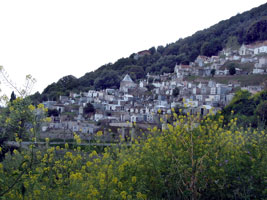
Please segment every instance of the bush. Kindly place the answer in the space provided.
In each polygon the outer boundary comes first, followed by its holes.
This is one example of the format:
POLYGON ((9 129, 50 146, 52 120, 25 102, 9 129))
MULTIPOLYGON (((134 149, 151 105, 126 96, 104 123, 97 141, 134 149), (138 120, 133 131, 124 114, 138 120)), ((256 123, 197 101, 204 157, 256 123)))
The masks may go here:
MULTIPOLYGON (((66 143, 65 148, 51 147, 44 151, 32 147, 29 151, 15 151, 13 155, 7 155, 6 159, 0 165, 0 195, 7 199, 132 199, 255 199, 263 199, 267 194, 266 185, 267 169, 266 171, 267 157, 266 132, 249 129, 245 130, 236 126, 237 119, 232 119, 229 124, 223 125, 223 116, 218 117, 216 121, 211 115, 203 119, 198 116, 178 116, 174 113, 175 122, 168 124, 166 129, 160 130, 156 128, 150 129, 151 134, 145 139, 135 139, 130 146, 125 144, 117 145, 107 148, 100 154, 95 151, 89 152, 82 150, 79 146, 73 150, 69 149, 66 143)), ((74 137, 78 145, 81 141, 76 134, 74 137)))

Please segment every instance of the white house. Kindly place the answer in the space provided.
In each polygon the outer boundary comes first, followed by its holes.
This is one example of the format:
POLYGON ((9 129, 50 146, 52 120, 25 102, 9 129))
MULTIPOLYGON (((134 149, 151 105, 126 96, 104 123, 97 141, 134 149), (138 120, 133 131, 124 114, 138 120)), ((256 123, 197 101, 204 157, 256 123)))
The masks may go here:
POLYGON ((263 74, 264 72, 264 70, 259 68, 254 68, 253 70, 253 74, 263 74))
POLYGON ((254 49, 254 53, 255 55, 263 53, 267 53, 267 40, 263 42, 255 45, 254 49))
POLYGON ((239 55, 243 55, 241 56, 248 55, 252 55, 254 52, 254 50, 252 46, 251 45, 247 45, 243 44, 242 45, 239 50, 239 55))

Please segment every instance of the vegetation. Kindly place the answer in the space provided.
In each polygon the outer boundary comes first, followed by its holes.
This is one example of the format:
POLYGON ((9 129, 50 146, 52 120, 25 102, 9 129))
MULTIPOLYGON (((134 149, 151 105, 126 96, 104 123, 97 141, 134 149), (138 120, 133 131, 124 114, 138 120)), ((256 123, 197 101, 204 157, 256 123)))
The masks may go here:
MULTIPOLYGON (((102 149, 98 147, 98 151, 82 149, 79 145, 81 141, 78 135, 73 135, 77 143, 72 149, 66 142, 65 147, 49 147, 42 151, 33 145, 28 149, 18 149, 10 153, 6 153, 4 161, 0 163, 0 196, 4 199, 246 199, 263 199, 267 196, 266 183, 267 169, 266 171, 267 157, 266 132, 253 129, 238 128, 236 124, 239 119, 233 119, 228 123, 224 125, 224 117, 220 116, 216 119, 211 115, 203 119, 199 116, 178 115, 173 111, 174 123, 168 124, 166 129, 160 130, 156 128, 150 129, 151 134, 145 138, 138 138, 132 141, 130 146, 123 144, 102 149)), ((34 132, 29 132, 34 142, 34 132)), ((98 131, 97 135, 101 137, 102 133, 98 131)), ((50 140, 46 139, 48 146, 50 140)))
POLYGON ((229 122, 233 117, 237 118, 237 121, 240 126, 247 127, 260 127, 264 129, 266 128, 267 124, 267 111, 266 107, 267 103, 267 90, 265 90, 255 95, 250 94, 249 92, 244 90, 239 90, 241 91, 237 91, 231 103, 223 109, 223 113, 227 122, 229 122))
POLYGON ((56 109, 48 109, 48 114, 47 112, 48 116, 48 117, 55 116, 59 116, 59 111, 56 109))
POLYGON ((87 103, 85 107, 84 106, 84 111, 83 109, 84 114, 94 113, 95 112, 95 108, 94 107, 91 103, 87 103))
POLYGON ((214 70, 213 68, 210 73, 211 73, 211 74, 213 78, 216 72, 215 68, 214 70))
POLYGON ((173 89, 173 96, 176 97, 180 94, 180 91, 178 87, 177 87, 173 89))
POLYGON ((230 67, 229 65, 229 74, 232 75, 236 74, 236 70, 235 66, 231 65, 230 67))
POLYGON ((72 76, 64 77, 56 83, 53 83, 46 88, 40 96, 36 94, 36 98, 44 100, 56 100, 59 95, 66 95, 71 91, 86 91, 89 89, 93 89, 118 88, 120 82, 125 74, 129 73, 134 80, 144 78, 147 72, 156 74, 173 72, 176 63, 188 64, 190 61, 194 61, 197 56, 201 54, 208 56, 215 55, 225 47, 231 47, 236 49, 243 43, 249 43, 257 41, 266 40, 266 31, 267 3, 251 10, 234 16, 227 20, 222 21, 207 29, 197 32, 191 36, 163 46, 153 47, 149 49, 150 55, 146 55, 137 59, 134 58, 135 54, 133 54, 126 58, 121 58, 114 63, 110 63, 102 66, 93 72, 86 73, 85 75, 78 79, 72 76))
POLYGON ((260 20, 251 25, 251 26, 248 30, 246 36, 246 42, 249 43, 261 40, 261 41, 266 40, 267 40, 267 33, 266 35, 267 29, 267 19, 263 19, 265 20, 260 20))

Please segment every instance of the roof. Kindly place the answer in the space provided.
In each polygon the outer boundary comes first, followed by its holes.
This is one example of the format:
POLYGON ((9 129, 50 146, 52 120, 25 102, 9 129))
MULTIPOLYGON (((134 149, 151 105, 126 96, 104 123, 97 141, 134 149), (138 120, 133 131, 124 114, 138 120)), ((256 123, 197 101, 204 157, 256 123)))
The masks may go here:
POLYGON ((127 74, 126 74, 122 81, 133 82, 133 81, 129 75, 127 74))
POLYGON ((181 68, 191 68, 191 66, 189 65, 185 65, 181 64, 181 66, 180 64, 181 68))
POLYGON ((202 59, 206 60, 210 58, 209 57, 202 55, 200 55, 196 58, 198 59, 202 59))
POLYGON ((139 55, 150 55, 150 51, 148 50, 144 50, 137 53, 139 55))

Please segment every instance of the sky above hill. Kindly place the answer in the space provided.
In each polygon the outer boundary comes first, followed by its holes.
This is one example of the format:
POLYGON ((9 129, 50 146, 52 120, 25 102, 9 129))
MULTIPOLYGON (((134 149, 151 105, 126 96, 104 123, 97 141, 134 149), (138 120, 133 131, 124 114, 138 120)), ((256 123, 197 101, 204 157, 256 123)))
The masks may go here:
MULTIPOLYGON (((11 1, 0 1, 0 66, 3 66, 8 73, 11 80, 16 83, 18 87, 23 87, 25 76, 30 73, 37 80, 33 92, 37 91, 41 92, 48 85, 67 75, 73 75, 78 78, 104 64, 115 61, 122 57, 127 57, 131 54, 154 46, 165 45, 176 41, 208 27, 237 14, 265 4, 266 0, 226 0, 222 1, 210 0, 204 0, 200 1, 192 0, 137 0, 133 1, 127 0, 99 0, 95 1, 81 0, 48 0, 44 1, 36 0, 13 0, 11 1)), ((0 89, 9 96, 12 90, 1 80, 0 89)))

